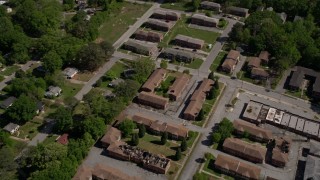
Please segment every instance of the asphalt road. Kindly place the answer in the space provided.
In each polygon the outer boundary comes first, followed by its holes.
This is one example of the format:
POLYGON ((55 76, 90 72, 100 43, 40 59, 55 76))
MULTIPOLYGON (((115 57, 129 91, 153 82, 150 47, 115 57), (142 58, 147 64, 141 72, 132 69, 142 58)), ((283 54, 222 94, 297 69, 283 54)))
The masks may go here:
MULTIPOLYGON (((13 73, 13 74, 7 77, 2 81, 0 83, 0 91, 4 89, 8 84, 11 80, 15 78, 15 73, 13 73)), ((36 61, 28 61, 27 63, 23 65, 20 69, 24 70, 22 71, 26 71, 34 64, 39 62, 36 61)))

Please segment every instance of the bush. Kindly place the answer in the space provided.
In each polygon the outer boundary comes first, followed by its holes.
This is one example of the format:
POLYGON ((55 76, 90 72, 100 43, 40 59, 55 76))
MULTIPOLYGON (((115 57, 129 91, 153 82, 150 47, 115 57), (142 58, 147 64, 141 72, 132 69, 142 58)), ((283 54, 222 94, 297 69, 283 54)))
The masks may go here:
POLYGON ((214 159, 214 158, 213 154, 207 152, 206 154, 205 152, 205 157, 207 160, 214 159))
POLYGON ((143 125, 139 125, 139 138, 141 138, 145 136, 146 129, 144 125, 142 124, 143 125))
POLYGON ((164 145, 166 144, 168 137, 168 133, 166 132, 164 132, 161 137, 161 144, 164 145))
POLYGON ((221 134, 217 132, 215 132, 214 134, 213 132, 212 139, 213 143, 219 143, 221 139, 221 134))
POLYGON ((209 17, 213 16, 212 15, 212 13, 210 12, 206 12, 205 15, 209 17))
POLYGON ((165 61, 161 61, 160 66, 161 68, 166 69, 167 69, 168 65, 169 64, 165 61))
POLYGON ((181 159, 181 150, 179 147, 176 151, 175 158, 177 161, 181 159))
POLYGON ((183 69, 183 73, 187 74, 191 74, 190 73, 189 69, 185 69, 184 71, 183 69))
POLYGON ((185 137, 182 141, 180 146, 181 150, 182 151, 183 151, 187 150, 188 146, 187 148, 187 143, 185 137))

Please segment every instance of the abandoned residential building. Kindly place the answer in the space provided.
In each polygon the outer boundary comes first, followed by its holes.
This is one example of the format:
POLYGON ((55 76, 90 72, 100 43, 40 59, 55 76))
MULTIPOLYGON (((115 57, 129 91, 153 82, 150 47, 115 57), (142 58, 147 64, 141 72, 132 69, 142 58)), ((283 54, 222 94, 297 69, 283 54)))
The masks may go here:
POLYGON ((227 9, 227 13, 231 14, 236 16, 245 17, 245 18, 249 16, 249 9, 238 7, 230 6, 232 7, 228 7, 227 9))
POLYGON ((178 21, 176 20, 180 19, 180 14, 172 11, 157 10, 150 16, 153 18, 157 19, 161 19, 169 21, 178 21))
POLYGON ((167 70, 161 68, 157 68, 159 69, 154 70, 152 74, 151 74, 147 80, 143 85, 141 88, 141 91, 152 92, 154 92, 155 88, 157 88, 166 77, 167 73, 167 70))
POLYGON ((148 28, 152 28, 150 29, 157 30, 166 32, 168 31, 173 27, 173 23, 163 21, 155 19, 149 19, 149 20, 144 23, 144 25, 148 28))
POLYGON ((194 60, 195 56, 194 53, 187 51, 177 49, 169 48, 165 48, 161 53, 161 57, 164 58, 174 60, 181 62, 190 63, 194 60))
POLYGON ((214 164, 215 168, 219 169, 220 170, 225 173, 237 178, 244 179, 252 180, 256 180, 260 179, 261 169, 256 167, 240 161, 231 157, 219 154, 216 159, 214 164))
POLYGON ((158 50, 157 45, 153 43, 148 43, 141 41, 130 39, 128 41, 123 44, 123 48, 127 50, 131 51, 135 53, 144 55, 149 56, 151 56, 157 54, 158 50))
POLYGON ((240 52, 235 50, 230 50, 224 61, 221 66, 221 70, 227 73, 232 73, 234 70, 236 66, 240 59, 240 52))
POLYGON ((140 148, 124 144, 117 147, 108 147, 107 152, 109 156, 123 160, 130 161, 131 161, 137 164, 142 164, 142 167, 156 173, 163 174, 165 174, 168 170, 170 166, 170 159, 166 158, 165 156, 153 154, 140 148))
POLYGON ((259 68, 261 63, 261 59, 260 59, 257 57, 248 57, 248 64, 247 65, 248 69, 257 68, 259 68))
POLYGON ((169 123, 161 123, 160 121, 153 119, 153 118, 143 114, 137 113, 132 117, 132 119, 133 121, 138 124, 144 125, 148 131, 149 131, 153 134, 157 135, 161 135, 163 132, 167 132, 170 139, 180 140, 188 137, 188 129, 181 125, 177 125, 169 123))
POLYGON ((187 86, 190 79, 190 76, 186 74, 183 74, 178 77, 177 76, 173 84, 169 87, 168 91, 169 99, 176 101, 180 99, 182 95, 182 94, 187 86))
POLYGON ((257 141, 262 142, 267 142, 273 138, 272 132, 263 128, 259 127, 254 124, 241 120, 234 120, 233 122, 234 130, 236 134, 243 135, 245 131, 246 132, 249 133, 250 137, 251 138, 257 141))
POLYGON ((200 3, 200 7, 203 9, 215 11, 220 12, 221 10, 221 5, 217 3, 209 1, 203 1, 200 3))
POLYGON ((261 146, 256 144, 251 144, 236 138, 228 138, 224 141, 223 146, 223 150, 229 154, 236 156, 254 163, 262 163, 264 162, 267 150, 261 146))
POLYGON ((102 147, 106 148, 111 144, 114 142, 119 141, 120 141, 121 137, 121 131, 116 128, 115 128, 111 126, 109 126, 107 131, 105 135, 101 138, 101 141, 102 147))
POLYGON ((157 42, 161 42, 163 39, 163 34, 157 32, 149 31, 139 30, 135 32, 134 37, 134 38, 142 41, 157 42))
POLYGON ((199 86, 194 92, 191 97, 187 106, 183 114, 183 118, 187 120, 195 120, 198 115, 207 96, 212 87, 215 82, 214 81, 210 79, 204 78, 200 85, 199 86))
POLYGON ((140 92, 137 98, 137 102, 140 104, 152 107, 156 109, 163 109, 163 110, 167 109, 167 108, 169 104, 169 98, 165 98, 161 96, 151 93, 143 91, 141 92, 140 92))
POLYGON ((252 79, 265 80, 269 78, 269 73, 265 70, 261 68, 252 68, 251 73, 251 77, 252 79))
POLYGON ((191 18, 191 24, 195 24, 200 26, 213 27, 217 27, 217 26, 219 23, 219 19, 214 18, 205 16, 205 15, 198 14, 194 14, 191 18))
POLYGON ((204 40, 199 39, 190 37, 188 36, 178 34, 175 38, 174 41, 177 46, 178 46, 194 49, 201 49, 203 46, 205 42, 204 41, 204 40))
POLYGON ((304 86, 308 83, 308 80, 311 87, 312 95, 315 98, 320 98, 320 72, 317 72, 311 69, 302 67, 300 66, 295 66, 292 71, 291 73, 291 77, 289 83, 289 88, 292 90, 299 90, 305 88, 309 88, 304 86))
POLYGON ((268 65, 270 58, 270 53, 267 51, 261 51, 259 55, 260 56, 258 56, 261 61, 262 64, 264 65, 268 65))

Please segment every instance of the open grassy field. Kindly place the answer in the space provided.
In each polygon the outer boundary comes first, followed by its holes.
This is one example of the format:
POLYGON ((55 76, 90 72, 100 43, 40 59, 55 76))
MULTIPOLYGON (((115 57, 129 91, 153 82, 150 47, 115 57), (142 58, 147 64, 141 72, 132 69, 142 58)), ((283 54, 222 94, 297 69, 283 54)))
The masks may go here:
POLYGON ((193 11, 194 7, 193 9, 191 1, 183 1, 179 2, 170 3, 172 2, 170 2, 161 4, 161 8, 170 9, 184 11, 188 12, 193 11))
MULTIPOLYGON (((162 47, 167 47, 176 36, 177 35, 179 34, 188 36, 204 40, 206 44, 214 44, 216 40, 220 34, 219 33, 203 30, 191 28, 188 27, 188 18, 184 15, 182 15, 181 19, 177 21, 175 25, 171 30, 169 33, 167 33, 162 42, 158 44, 162 47)), ((206 50, 208 49, 204 49, 202 50, 206 50)))
POLYGON ((210 70, 214 72, 218 70, 219 67, 222 63, 227 53, 226 51, 221 51, 213 62, 210 67, 210 70))
MULTIPOLYGON (((112 78, 119 78, 121 77, 121 73, 125 70, 129 68, 129 67, 122 63, 118 62, 116 62, 112 67, 106 74, 106 76, 111 75, 114 77, 112 78)), ((103 79, 103 83, 102 81, 101 87, 108 87, 108 85, 111 81, 111 79, 109 80, 103 79)))
POLYGON ((6 68, 2 71, 0 71, 0 75, 5 76, 9 76, 15 72, 19 69, 21 68, 17 65, 14 65, 10 66, 4 67, 6 68))
POLYGON ((144 4, 146 5, 135 4, 126 2, 124 2, 120 5, 118 6, 121 8, 113 8, 111 11, 109 16, 102 25, 99 30, 99 37, 97 38, 105 40, 111 43, 113 43, 118 39, 119 39, 121 35, 127 31, 130 25, 134 24, 136 22, 137 18, 141 17, 151 6, 151 5, 144 4))
POLYGON ((175 77, 170 75, 161 83, 160 87, 156 88, 156 94, 162 96, 166 96, 167 94, 167 92, 169 88, 173 83, 175 79, 175 77))
POLYGON ((190 63, 191 64, 176 62, 178 61, 172 62, 173 61, 169 62, 176 65, 183 66, 189 68, 195 69, 199 69, 203 62, 203 60, 199 59, 193 59, 195 60, 190 63))
POLYGON ((43 119, 41 119, 37 117, 34 118, 30 121, 29 121, 22 126, 20 127, 19 131, 20 133, 18 137, 23 139, 25 138, 29 138, 30 140, 37 134, 39 130, 38 129, 43 123, 43 119))
POLYGON ((62 90, 62 94, 61 94, 60 98, 64 99, 73 97, 83 86, 82 84, 75 84, 68 81, 65 81, 63 84, 63 86, 61 86, 62 90))

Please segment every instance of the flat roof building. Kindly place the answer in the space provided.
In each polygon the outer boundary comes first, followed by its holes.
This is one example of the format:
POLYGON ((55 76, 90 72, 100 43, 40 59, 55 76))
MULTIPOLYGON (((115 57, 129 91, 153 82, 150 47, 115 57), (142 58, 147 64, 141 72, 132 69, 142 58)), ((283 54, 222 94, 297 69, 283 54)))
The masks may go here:
MULTIPOLYGON (((255 121, 257 121, 260 111, 262 107, 262 105, 263 104, 259 103, 253 101, 249 101, 243 114, 242 117, 246 120, 250 121, 254 123, 258 123, 255 121)), ((260 122, 261 121, 257 122, 260 123, 260 122)))
POLYGON ((297 122, 298 118, 298 117, 295 116, 291 116, 289 126, 290 128, 295 129, 296 127, 297 122))
POLYGON ((306 120, 304 126, 303 132, 310 135, 310 136, 314 136, 317 137, 319 133, 319 125, 320 127, 319 123, 317 123, 310 121, 306 120))
POLYGON ((304 128, 305 120, 306 119, 300 118, 299 117, 296 125, 296 128, 295 129, 300 132, 302 132, 304 128))
POLYGON ((283 118, 282 116, 281 124, 282 126, 287 127, 289 124, 291 116, 287 113, 284 113, 283 118))

